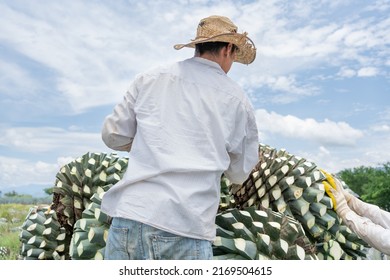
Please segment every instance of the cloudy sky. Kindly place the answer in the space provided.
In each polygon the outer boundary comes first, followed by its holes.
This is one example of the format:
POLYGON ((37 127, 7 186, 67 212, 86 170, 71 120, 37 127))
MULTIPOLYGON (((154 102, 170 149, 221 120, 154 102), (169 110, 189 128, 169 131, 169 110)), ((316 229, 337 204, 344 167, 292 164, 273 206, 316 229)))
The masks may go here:
POLYGON ((255 108, 261 142, 313 161, 318 166, 332 172, 359 166, 375 166, 390 161, 390 0, 308 0, 208 1, 204 0, 154 1, 125 0, 109 1, 100 0, 80 1, 0 0, 0 190, 4 193, 12 189, 20 193, 50 187, 54 184, 55 175, 62 165, 87 152, 111 152, 101 141, 100 130, 104 118, 121 99, 127 87, 137 73, 157 65, 193 57, 193 49, 173 50, 173 44, 185 43, 194 38, 196 27, 200 19, 215 14, 229 16, 238 26, 240 32, 246 31, 257 46, 257 59, 250 66, 235 64, 229 73, 247 92, 255 108))

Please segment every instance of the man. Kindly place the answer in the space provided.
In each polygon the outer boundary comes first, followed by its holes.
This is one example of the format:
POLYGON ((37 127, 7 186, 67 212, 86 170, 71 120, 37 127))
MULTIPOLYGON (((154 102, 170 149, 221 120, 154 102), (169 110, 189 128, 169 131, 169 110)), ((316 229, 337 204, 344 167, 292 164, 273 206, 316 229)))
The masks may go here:
POLYGON ((130 86, 123 100, 105 120, 102 131, 102 137, 107 146, 115 150, 130 152, 127 170, 122 179, 103 196, 102 210, 113 218, 107 241, 105 259, 212 259, 212 242, 215 238, 215 218, 219 204, 220 180, 223 173, 234 183, 242 183, 248 176, 258 160, 258 133, 252 106, 240 87, 226 75, 235 61, 248 64, 254 61, 256 50, 254 44, 245 34, 237 33, 237 28, 228 18, 220 16, 211 16, 200 21, 197 31, 197 37, 188 44, 176 45, 176 49, 187 47, 195 47, 195 57, 164 67, 160 67, 138 75, 130 86))

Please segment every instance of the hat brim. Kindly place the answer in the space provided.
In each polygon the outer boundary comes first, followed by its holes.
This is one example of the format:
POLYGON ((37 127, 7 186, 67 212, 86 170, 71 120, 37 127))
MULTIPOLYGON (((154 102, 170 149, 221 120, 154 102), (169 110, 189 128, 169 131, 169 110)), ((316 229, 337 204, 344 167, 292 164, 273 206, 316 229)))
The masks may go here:
POLYGON ((179 50, 185 47, 195 48, 196 43, 197 44, 209 42, 222 42, 231 43, 237 46, 236 55, 235 61, 241 63, 246 64, 250 64, 255 60, 256 56, 256 50, 255 46, 253 42, 250 38, 246 36, 246 33, 242 34, 238 33, 224 33, 226 34, 221 34, 208 38, 197 38, 186 44, 178 44, 174 45, 175 50, 179 50))

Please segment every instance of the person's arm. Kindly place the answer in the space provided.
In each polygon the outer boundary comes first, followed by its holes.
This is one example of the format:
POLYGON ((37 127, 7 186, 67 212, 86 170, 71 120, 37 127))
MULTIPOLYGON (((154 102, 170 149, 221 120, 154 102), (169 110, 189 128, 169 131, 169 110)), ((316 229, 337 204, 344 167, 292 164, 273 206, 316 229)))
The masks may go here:
MULTIPOLYGON (((337 213, 342 219, 346 225, 362 239, 369 244, 369 245, 386 254, 390 254, 390 228, 386 228, 365 216, 368 214, 359 209, 359 211, 362 215, 360 216, 349 207, 349 205, 354 198, 349 196, 349 194, 344 195, 345 191, 344 192, 340 181, 335 180, 336 185, 335 189, 334 187, 326 188, 327 193, 335 200, 334 206, 337 213), (347 204, 347 198, 351 201, 347 204)), ((354 207, 358 207, 358 204, 355 204, 354 207)), ((367 207, 365 204, 361 206, 367 207)), ((375 207, 369 207, 374 209, 375 207)))
POLYGON ((248 177, 259 160, 258 155, 259 142, 258 141, 258 133, 255 118, 251 111, 244 111, 243 115, 239 116, 236 122, 236 128, 233 140, 228 151, 230 158, 230 164, 228 168, 225 172, 226 177, 233 183, 238 184, 242 184, 248 177))
POLYGON ((135 135, 136 131, 136 116, 134 111, 135 99, 135 93, 136 91, 134 83, 129 89, 124 97, 123 101, 115 106, 112 114, 108 115, 105 119, 103 124, 102 133, 102 139, 105 144, 110 148, 114 150, 121 151, 130 151, 133 139, 135 135))
POLYGON ((369 218, 360 216, 356 213, 353 210, 348 211, 341 217, 347 226, 357 234, 361 238, 365 241, 371 246, 384 253, 390 255, 390 229, 375 223, 371 220, 369 218))
POLYGON ((380 225, 385 228, 390 229, 390 213, 385 211, 381 209, 376 205, 370 204, 362 201, 356 197, 348 193, 348 194, 345 195, 346 199, 347 199, 348 205, 351 209, 361 216, 367 217, 375 223, 380 225))

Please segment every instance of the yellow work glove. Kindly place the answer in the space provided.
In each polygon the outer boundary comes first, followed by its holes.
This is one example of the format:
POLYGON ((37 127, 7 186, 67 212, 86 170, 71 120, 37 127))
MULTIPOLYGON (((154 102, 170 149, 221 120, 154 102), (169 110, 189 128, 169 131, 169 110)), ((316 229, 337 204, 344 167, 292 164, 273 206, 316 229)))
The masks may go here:
POLYGON ((346 198, 345 199, 343 188, 340 181, 336 180, 328 173, 322 170, 322 171, 325 175, 327 179, 327 181, 323 181, 324 186, 325 190, 328 195, 332 200, 334 209, 338 214, 340 216, 343 218, 347 212, 351 211, 351 210, 348 206, 346 198))
POLYGON ((331 193, 331 188, 332 188, 336 189, 337 187, 332 176, 328 173, 325 170, 321 169, 322 173, 325 175, 326 179, 326 181, 323 181, 323 184, 325 188, 325 190, 328 195, 332 200, 333 204, 333 208, 336 209, 336 207, 337 203, 335 198, 332 192, 331 193))

